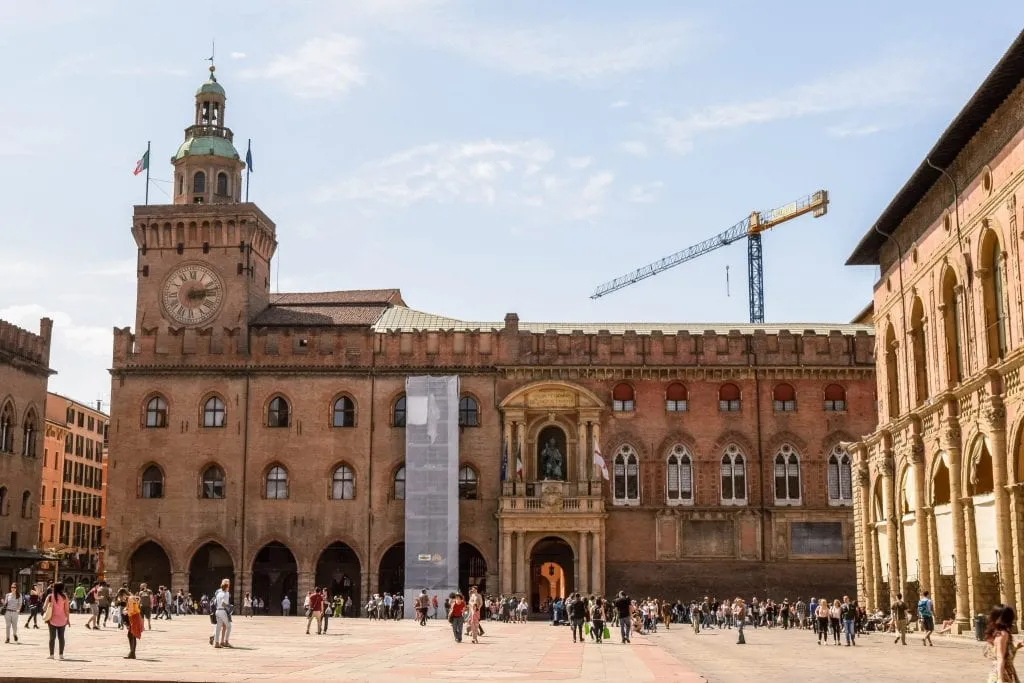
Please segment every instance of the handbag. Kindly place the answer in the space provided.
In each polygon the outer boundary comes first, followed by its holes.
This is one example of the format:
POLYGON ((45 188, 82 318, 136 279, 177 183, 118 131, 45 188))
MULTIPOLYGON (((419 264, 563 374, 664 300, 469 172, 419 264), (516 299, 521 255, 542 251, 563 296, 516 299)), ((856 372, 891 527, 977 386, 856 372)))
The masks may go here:
POLYGON ((611 637, 611 633, 609 627, 605 626, 602 634, 602 638, 605 639, 610 639, 611 637))
POLYGON ((43 618, 44 622, 48 624, 51 620, 53 615, 53 600, 52 596, 47 598, 46 602, 44 606, 43 618))

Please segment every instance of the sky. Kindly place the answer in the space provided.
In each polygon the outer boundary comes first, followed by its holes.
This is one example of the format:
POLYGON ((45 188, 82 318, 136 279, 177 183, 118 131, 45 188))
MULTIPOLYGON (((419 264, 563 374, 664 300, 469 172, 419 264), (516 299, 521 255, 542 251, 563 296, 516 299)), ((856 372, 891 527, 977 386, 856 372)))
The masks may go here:
POLYGON ((986 0, 982 5, 944 0, 862 0, 858 3, 613 0, 335 0, 143 3, 135 1, 0 1, 0 69, 6 88, 0 103, 0 263, 0 317, 35 331, 42 315, 55 320, 51 389, 86 402, 109 399, 113 327, 134 326, 135 246, 130 233, 133 205, 144 202, 145 180, 131 174, 148 141, 152 143, 150 203, 170 203, 170 160, 193 116, 193 91, 205 79, 211 50, 228 97, 225 118, 240 150, 252 139, 251 198, 278 224, 273 291, 306 291, 398 287, 411 308, 463 319, 501 321, 508 311, 532 321, 747 322, 746 248, 742 241, 595 301, 588 297, 599 284, 723 231, 755 210, 776 208, 822 188, 831 194, 828 214, 786 222, 763 237, 767 322, 847 322, 870 301, 876 268, 843 266, 851 251, 1024 26, 1024 5, 1018 0, 986 0))

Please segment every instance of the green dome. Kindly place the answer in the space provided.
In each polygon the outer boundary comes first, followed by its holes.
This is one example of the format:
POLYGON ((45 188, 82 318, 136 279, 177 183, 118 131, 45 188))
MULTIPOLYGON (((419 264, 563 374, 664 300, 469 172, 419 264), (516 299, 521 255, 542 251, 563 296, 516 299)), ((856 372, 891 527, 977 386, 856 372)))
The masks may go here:
POLYGON ((211 77, 211 79, 204 83, 197 89, 196 94, 198 96, 203 94, 212 93, 217 94, 221 96, 225 96, 225 90, 216 80, 211 77))
POLYGON ((220 137, 204 136, 202 137, 190 137, 181 144, 174 158, 175 160, 180 159, 188 155, 212 155, 235 159, 240 157, 230 140, 220 137))

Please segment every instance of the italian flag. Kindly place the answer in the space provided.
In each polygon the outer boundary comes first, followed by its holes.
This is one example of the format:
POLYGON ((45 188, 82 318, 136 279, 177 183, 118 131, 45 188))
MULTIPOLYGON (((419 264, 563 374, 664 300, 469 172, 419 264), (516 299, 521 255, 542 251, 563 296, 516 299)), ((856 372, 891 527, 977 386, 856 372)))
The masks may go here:
POLYGON ((143 171, 149 169, 149 151, 147 150, 143 155, 137 162, 132 175, 138 175, 143 171))

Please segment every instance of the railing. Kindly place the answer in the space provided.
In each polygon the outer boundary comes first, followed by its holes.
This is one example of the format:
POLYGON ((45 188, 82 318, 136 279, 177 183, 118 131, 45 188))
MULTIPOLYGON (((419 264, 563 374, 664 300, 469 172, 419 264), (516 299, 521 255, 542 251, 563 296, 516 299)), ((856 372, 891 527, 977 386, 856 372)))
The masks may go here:
POLYGON ((233 141, 233 134, 231 130, 222 126, 206 125, 194 125, 186 129, 186 134, 190 137, 216 137, 223 138, 229 141, 233 141))
POLYGON ((550 481, 540 482, 505 481, 502 485, 502 495, 507 497, 516 496, 524 496, 528 498, 540 497, 543 486, 549 489, 554 485, 560 485, 562 490, 562 497, 567 498, 594 496, 600 497, 603 495, 601 481, 579 482, 554 482, 550 481))
POLYGON ((510 482, 503 482, 502 495, 500 505, 502 512, 531 512, 600 513, 604 511, 604 503, 601 482, 510 482))

